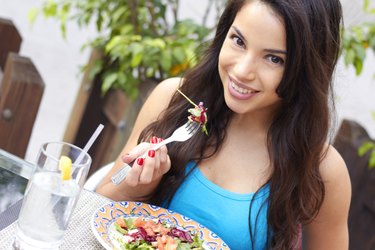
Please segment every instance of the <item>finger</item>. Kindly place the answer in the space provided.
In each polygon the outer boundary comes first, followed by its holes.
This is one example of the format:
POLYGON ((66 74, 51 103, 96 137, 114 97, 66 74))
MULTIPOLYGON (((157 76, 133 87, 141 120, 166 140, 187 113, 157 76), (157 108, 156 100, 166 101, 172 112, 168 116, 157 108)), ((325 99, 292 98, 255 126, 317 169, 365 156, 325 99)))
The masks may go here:
POLYGON ((163 146, 159 149, 160 163, 163 164, 167 162, 168 152, 168 150, 166 146, 165 145, 163 146))
POLYGON ((148 155, 146 156, 142 171, 139 180, 141 184, 148 184, 152 181, 155 168, 156 164, 155 158, 155 154, 156 154, 154 150, 149 150, 148 153, 148 155))
MULTIPOLYGON (((153 152, 149 150, 148 154, 149 154, 150 157, 150 154, 155 156, 152 156, 155 158, 155 162, 154 171, 153 170, 154 175, 158 173, 159 172, 160 164, 160 154, 159 150, 157 150, 153 152)), ((156 144, 160 142, 161 142, 162 139, 155 136, 153 136, 151 140, 152 145, 153 144, 156 144)))
POLYGON ((144 163, 144 159, 142 158, 138 158, 134 163, 125 180, 128 185, 133 187, 138 185, 139 184, 140 176, 141 175, 144 163))
POLYGON ((133 156, 128 153, 127 153, 123 155, 122 154, 121 158, 124 163, 128 163, 132 162, 135 158, 135 156, 133 156))
POLYGON ((140 157, 149 147, 149 143, 143 142, 142 142, 131 150, 126 154, 122 156, 122 158, 123 162, 128 163, 132 161, 138 157, 140 157))
POLYGON ((164 163, 160 165, 160 169, 159 170, 161 175, 163 175, 167 173, 170 169, 171 167, 171 163, 170 158, 167 154, 166 156, 166 160, 165 163, 164 163))

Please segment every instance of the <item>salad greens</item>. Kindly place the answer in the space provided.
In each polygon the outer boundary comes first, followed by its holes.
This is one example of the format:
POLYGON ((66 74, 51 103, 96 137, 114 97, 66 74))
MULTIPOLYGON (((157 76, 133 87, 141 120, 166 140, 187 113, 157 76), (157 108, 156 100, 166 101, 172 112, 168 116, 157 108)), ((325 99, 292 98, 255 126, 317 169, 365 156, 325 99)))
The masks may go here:
POLYGON ((198 236, 198 235, 189 231, 167 223, 158 219, 147 219, 141 216, 137 217, 119 217, 114 223, 114 227, 118 235, 118 236, 114 238, 117 242, 120 249, 127 250, 139 249, 140 250, 151 250, 156 249, 163 250, 189 250, 187 249, 203 250, 202 246, 203 242, 198 236))

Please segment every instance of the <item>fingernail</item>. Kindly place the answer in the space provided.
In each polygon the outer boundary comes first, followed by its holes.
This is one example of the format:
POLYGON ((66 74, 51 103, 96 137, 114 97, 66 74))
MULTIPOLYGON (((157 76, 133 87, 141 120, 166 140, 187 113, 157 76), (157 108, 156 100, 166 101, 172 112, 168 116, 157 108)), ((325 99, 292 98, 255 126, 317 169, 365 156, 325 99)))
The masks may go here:
POLYGON ((137 164, 140 166, 142 166, 144 162, 144 159, 142 158, 138 158, 137 160, 137 164))
POLYGON ((158 138, 157 141, 159 143, 163 141, 163 138, 158 138))
POLYGON ((148 156, 152 158, 156 157, 155 156, 155 150, 149 150, 148 152, 148 156))
POLYGON ((154 144, 156 144, 158 142, 158 138, 155 136, 154 135, 151 139, 151 143, 154 144))

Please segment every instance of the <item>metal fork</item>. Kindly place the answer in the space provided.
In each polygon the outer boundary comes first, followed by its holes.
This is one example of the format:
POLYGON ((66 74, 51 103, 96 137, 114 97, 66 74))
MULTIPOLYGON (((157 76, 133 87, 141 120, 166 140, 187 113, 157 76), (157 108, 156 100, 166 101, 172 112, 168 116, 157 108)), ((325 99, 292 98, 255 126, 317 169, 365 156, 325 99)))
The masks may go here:
MULTIPOLYGON (((172 135, 168 138, 157 144, 152 147, 151 148, 151 149, 156 151, 157 150, 164 145, 174 141, 181 142, 185 141, 189 139, 199 130, 200 126, 200 124, 196 122, 188 121, 183 125, 175 130, 172 135)), ((135 161, 134 159, 133 161, 128 164, 126 164, 122 167, 113 175, 111 179, 113 184, 118 185, 125 179, 132 166, 135 161)), ((140 157, 146 157, 146 152, 140 157)))

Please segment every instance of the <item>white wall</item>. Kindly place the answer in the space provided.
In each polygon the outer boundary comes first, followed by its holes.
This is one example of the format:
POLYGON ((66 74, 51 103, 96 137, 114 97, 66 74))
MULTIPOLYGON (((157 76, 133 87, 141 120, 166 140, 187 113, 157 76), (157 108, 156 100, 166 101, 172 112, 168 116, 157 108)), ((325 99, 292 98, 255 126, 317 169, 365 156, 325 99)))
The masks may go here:
MULTIPOLYGON (((23 40, 20 54, 30 57, 36 66, 45 82, 46 86, 44 94, 32 135, 26 157, 27 160, 34 161, 39 147, 44 141, 62 140, 81 80, 80 68, 88 59, 89 51, 80 52, 80 46, 95 34, 94 29, 82 30, 72 24, 68 26, 67 40, 62 39, 58 23, 52 20, 46 20, 42 18, 38 18, 36 23, 31 26, 27 20, 27 13, 32 6, 41 6, 42 0, 0 0, 0 17, 12 19, 22 36, 23 40)), ((337 73, 337 90, 338 98, 337 109, 339 118, 355 119, 367 128, 373 138, 375 135, 375 122, 371 117, 371 111, 375 111, 375 102, 374 98, 375 84, 372 76, 375 72, 375 58, 372 54, 366 62, 364 72, 360 77, 356 78, 352 69, 340 66, 337 73)), ((185 16, 200 16, 196 13, 202 13, 207 0, 187 0, 183 2, 181 14, 185 16)), ((346 14, 353 16, 353 9, 351 5, 346 14)), ((343 0, 344 4, 351 4, 350 0, 343 0)), ((356 15, 353 22, 358 19, 356 15)))
POLYGON ((41 15, 32 26, 27 19, 28 12, 31 8, 41 6, 42 1, 38 0, 0 0, 0 17, 4 18, 11 19, 16 26, 23 39, 20 54, 29 58, 34 62, 46 85, 43 97, 30 141, 26 157, 29 161, 34 161, 40 146, 43 142, 57 140, 62 140, 65 130, 80 83, 81 76, 79 67, 87 61, 89 55, 89 51, 80 52, 81 45, 94 33, 93 30, 80 30, 76 25, 68 25, 67 39, 63 41, 60 31, 59 24, 55 21, 50 19, 46 20, 41 15))

